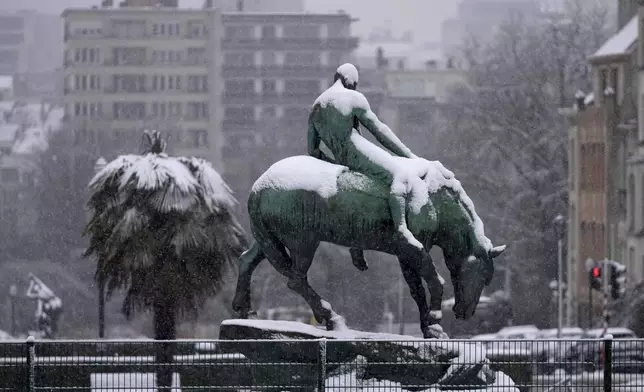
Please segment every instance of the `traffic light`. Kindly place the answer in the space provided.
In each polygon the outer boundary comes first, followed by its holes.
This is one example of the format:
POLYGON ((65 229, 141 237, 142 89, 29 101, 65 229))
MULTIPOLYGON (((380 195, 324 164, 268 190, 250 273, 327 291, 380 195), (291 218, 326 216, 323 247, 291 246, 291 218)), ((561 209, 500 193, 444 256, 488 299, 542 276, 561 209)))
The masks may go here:
POLYGON ((611 262, 611 269, 612 270, 611 277, 611 294, 613 299, 618 299, 624 297, 626 290, 626 266, 623 265, 616 262, 611 262))
POLYGON ((593 290, 602 291, 602 269, 600 266, 594 265, 589 270, 589 278, 590 286, 593 290))

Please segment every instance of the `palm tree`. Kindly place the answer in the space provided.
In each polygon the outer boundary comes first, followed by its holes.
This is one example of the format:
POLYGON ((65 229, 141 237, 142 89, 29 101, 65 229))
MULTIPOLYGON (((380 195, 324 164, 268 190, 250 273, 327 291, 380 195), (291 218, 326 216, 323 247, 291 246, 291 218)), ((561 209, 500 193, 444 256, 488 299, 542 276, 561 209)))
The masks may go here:
MULTIPOLYGON (((89 245, 85 255, 97 257, 96 279, 104 278, 107 298, 116 290, 124 289, 126 293, 122 309, 128 319, 135 311, 152 310, 155 340, 172 340, 176 338, 176 317, 187 312, 195 313, 207 298, 214 295, 222 288, 228 268, 246 246, 244 231, 232 213, 236 200, 232 197, 230 189, 209 162, 198 158, 171 157, 164 153, 166 144, 158 132, 145 133, 150 144, 148 151, 142 155, 123 155, 110 162, 94 176, 89 185, 91 218, 84 233, 89 237, 89 245)), ((157 363, 166 364, 172 361, 171 344, 162 344, 157 352, 157 363)), ((159 386, 170 386, 172 374, 168 371, 157 370, 159 386)))

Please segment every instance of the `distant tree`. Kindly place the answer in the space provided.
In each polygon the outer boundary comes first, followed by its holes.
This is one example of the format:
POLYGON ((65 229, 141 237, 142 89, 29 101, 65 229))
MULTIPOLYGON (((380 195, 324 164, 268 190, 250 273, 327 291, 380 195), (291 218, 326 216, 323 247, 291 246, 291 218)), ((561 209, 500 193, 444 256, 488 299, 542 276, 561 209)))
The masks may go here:
POLYGON ((85 205, 88 194, 86 185, 93 175, 93 169, 96 157, 92 149, 74 146, 72 132, 63 129, 52 134, 48 142, 49 148, 39 156, 39 169, 40 174, 38 184, 39 226, 44 251, 46 257, 56 261, 60 261, 69 256, 72 250, 84 247, 84 241, 81 235, 81 230, 88 220, 85 205))
MULTIPOLYGON (((90 243, 85 256, 94 256, 98 261, 96 275, 105 279, 108 298, 117 289, 126 289, 123 311, 127 318, 137 311, 152 310, 155 340, 171 340, 176 338, 176 318, 181 313, 195 314, 206 299, 216 294, 223 287, 225 274, 231 264, 245 248, 246 242, 243 230, 232 213, 235 202, 228 187, 210 163, 202 159, 166 156, 165 143, 157 132, 153 132, 149 138, 151 146, 148 152, 142 155, 123 155, 112 161, 93 178, 89 185, 91 194, 88 205, 91 211, 91 218, 86 228, 90 243)), ((157 363, 171 363, 172 353, 169 345, 160 345, 157 354, 157 363)), ((172 371, 161 367, 157 372, 160 385, 170 387, 172 371)))
POLYGON ((513 290, 513 307, 517 323, 548 323, 548 311, 534 313, 534 309, 550 309, 550 294, 548 283, 556 277, 557 241, 553 228, 553 221, 557 214, 567 215, 567 127, 564 119, 558 112, 559 108, 572 105, 576 90, 590 91, 587 57, 607 39, 610 29, 607 10, 599 3, 574 0, 567 3, 566 13, 548 19, 530 20, 518 17, 505 23, 491 45, 482 45, 473 40, 466 42, 464 53, 470 67, 470 86, 454 89, 446 105, 445 120, 440 137, 442 150, 440 159, 457 174, 477 203, 477 208, 495 241, 508 243, 510 252, 505 259, 514 276, 513 283, 521 290, 513 290))

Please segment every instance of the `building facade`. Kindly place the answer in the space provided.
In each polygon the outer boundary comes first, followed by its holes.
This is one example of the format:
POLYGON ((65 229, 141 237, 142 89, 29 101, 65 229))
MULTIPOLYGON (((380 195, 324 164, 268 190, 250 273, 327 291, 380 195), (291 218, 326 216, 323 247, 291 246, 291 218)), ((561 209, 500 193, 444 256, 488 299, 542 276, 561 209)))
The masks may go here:
POLYGON ((587 260, 612 259, 628 265, 628 283, 633 284, 642 280, 642 269, 631 261, 634 251, 631 245, 633 235, 644 220, 634 220, 639 206, 634 188, 633 161, 636 152, 638 121, 641 94, 638 90, 638 58, 637 41, 639 20, 637 15, 632 15, 620 28, 590 59, 593 91, 585 97, 579 96, 575 108, 568 113, 571 123, 569 135, 569 206, 567 272, 570 303, 568 316, 571 324, 588 325, 587 314, 597 315, 602 298, 589 289, 587 260), (592 298, 596 308, 588 312, 592 298))
POLYGON ((19 73, 28 73, 49 72, 54 70, 62 65, 62 23, 58 15, 47 15, 31 11, 5 12, 0 11, 0 74, 9 76, 19 73))
POLYGON ((119 153, 134 152, 140 146, 143 129, 155 129, 171 137, 168 144, 173 154, 200 156, 209 160, 219 169, 223 168, 221 152, 222 145, 221 64, 221 45, 223 29, 219 11, 214 9, 190 10, 167 7, 124 7, 117 8, 71 9, 63 13, 65 24, 64 39, 65 43, 64 96, 66 126, 75 132, 77 141, 100 147, 96 153, 109 158, 119 153))

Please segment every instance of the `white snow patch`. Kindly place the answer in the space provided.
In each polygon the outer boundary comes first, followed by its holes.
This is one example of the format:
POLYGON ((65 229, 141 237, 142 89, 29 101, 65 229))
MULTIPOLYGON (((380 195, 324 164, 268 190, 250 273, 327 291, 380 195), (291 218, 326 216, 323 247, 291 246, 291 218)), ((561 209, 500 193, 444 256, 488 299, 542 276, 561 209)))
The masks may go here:
POLYGON ((266 188, 286 190, 305 190, 315 192, 323 198, 329 198, 337 194, 338 189, 337 180, 340 174, 349 169, 344 166, 331 164, 315 158, 307 156, 295 156, 278 161, 274 164, 264 173, 260 176, 254 184, 251 191, 256 192, 266 188))
POLYGON ((430 317, 431 317, 435 319, 442 319, 442 311, 440 310, 434 310, 429 312, 430 317))
POLYGON ((314 104, 319 104, 324 108, 330 104, 340 111, 344 115, 349 115, 352 111, 357 108, 369 111, 370 107, 365 96, 359 92, 345 88, 340 80, 338 80, 329 88, 322 93, 316 100, 314 104))
POLYGON ((292 321, 272 320, 229 319, 222 322, 221 325, 240 326, 254 328, 262 330, 280 332, 284 333, 289 332, 311 335, 321 338, 340 340, 356 340, 360 339, 383 340, 392 340, 399 341, 402 339, 416 342, 423 339, 410 336, 397 335, 385 333, 367 332, 358 331, 349 329, 341 331, 326 331, 307 324, 292 321))
POLYGON ((357 68, 353 64, 349 63, 345 63, 337 68, 337 73, 341 74, 345 79, 346 82, 350 84, 357 84, 359 81, 359 76, 357 68))
MULTIPOLYGON (((156 375, 153 373, 93 373, 91 376, 91 387, 93 392, 110 392, 116 390, 123 392, 136 392, 146 390, 153 391, 157 391, 156 375)), ((179 373, 173 373, 171 386, 173 392, 180 392, 179 373)))
POLYGON ((628 50, 630 46, 634 44, 637 39, 638 31, 638 16, 636 15, 617 33, 614 35, 599 48, 591 57, 592 59, 623 54, 628 50))

